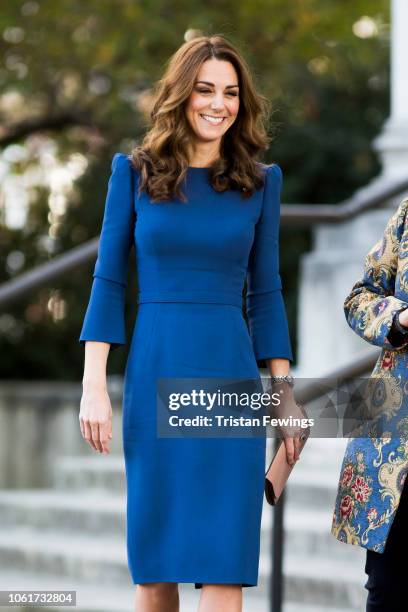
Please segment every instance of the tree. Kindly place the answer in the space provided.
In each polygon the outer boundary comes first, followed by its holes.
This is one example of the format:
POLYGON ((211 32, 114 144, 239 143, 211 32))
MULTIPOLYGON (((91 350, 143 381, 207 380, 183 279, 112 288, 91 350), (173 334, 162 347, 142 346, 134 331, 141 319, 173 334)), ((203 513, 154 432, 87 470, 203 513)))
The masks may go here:
MULTIPOLYGON (((259 89, 272 100, 275 140, 265 161, 279 161, 285 176, 283 200, 287 202, 337 202, 368 181, 381 167, 370 145, 388 114, 389 3, 384 0, 332 2, 328 0, 246 0, 209 2, 204 6, 194 2, 153 0, 144 3, 125 0, 39 2, 11 0, 0 11, 2 57, 0 109, 1 124, 0 141, 9 176, 26 177, 39 169, 47 169, 43 151, 51 147, 51 156, 65 168, 84 166, 72 185, 56 197, 46 180, 27 188, 29 202, 27 219, 22 227, 8 227, 4 208, 0 208, 1 238, 1 280, 5 280, 96 235, 100 227, 110 160, 115 150, 129 150, 145 130, 150 87, 161 75, 164 63, 186 37, 196 32, 225 34, 242 50, 254 73, 259 89), (58 213, 58 197, 66 203, 58 213)), ((0 316, 0 327, 3 332, 0 342, 2 375, 9 378, 78 378, 82 367, 82 348, 76 340, 89 293, 92 266, 86 272, 62 279, 58 287, 39 291, 0 316)), ((281 265, 291 322, 295 327, 297 256, 308 246, 308 233, 281 231, 281 265)), ((123 371, 125 351, 116 351, 110 360, 111 371, 123 371)))

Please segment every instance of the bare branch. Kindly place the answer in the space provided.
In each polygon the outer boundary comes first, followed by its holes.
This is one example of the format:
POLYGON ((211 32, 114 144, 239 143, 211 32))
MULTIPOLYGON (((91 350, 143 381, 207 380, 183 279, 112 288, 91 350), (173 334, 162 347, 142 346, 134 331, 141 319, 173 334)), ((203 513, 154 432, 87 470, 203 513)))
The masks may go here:
POLYGON ((36 132, 40 132, 46 130, 60 131, 70 126, 81 125, 96 128, 98 127, 92 119, 91 115, 87 113, 75 111, 68 111, 59 114, 29 118, 0 130, 0 147, 4 147, 10 144, 28 136, 36 132))

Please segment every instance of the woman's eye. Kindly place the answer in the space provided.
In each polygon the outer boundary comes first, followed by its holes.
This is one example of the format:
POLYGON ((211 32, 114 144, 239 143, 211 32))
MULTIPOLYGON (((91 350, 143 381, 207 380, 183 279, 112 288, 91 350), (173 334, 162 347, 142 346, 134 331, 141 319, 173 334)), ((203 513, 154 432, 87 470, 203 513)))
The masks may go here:
MULTIPOLYGON (((211 90, 205 89, 198 89, 197 91, 200 93, 204 94, 207 93, 211 93, 211 90)), ((228 92, 227 95, 235 97, 239 94, 232 92, 228 92)))

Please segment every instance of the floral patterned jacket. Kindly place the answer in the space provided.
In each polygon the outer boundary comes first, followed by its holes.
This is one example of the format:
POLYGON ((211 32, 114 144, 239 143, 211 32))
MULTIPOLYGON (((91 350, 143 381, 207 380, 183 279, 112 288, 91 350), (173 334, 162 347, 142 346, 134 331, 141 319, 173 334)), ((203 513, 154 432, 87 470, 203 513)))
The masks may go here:
POLYGON ((331 530, 332 534, 341 542, 357 545, 382 553, 397 509, 408 468, 408 369, 408 337, 394 335, 395 316, 408 307, 408 198, 403 200, 386 225, 383 237, 375 244, 366 256, 363 278, 354 285, 344 303, 344 309, 348 325, 366 341, 382 348, 378 359, 369 380, 371 405, 379 417, 361 430, 361 437, 354 436, 348 441, 341 468, 331 530), (380 423, 380 429, 372 429, 373 422, 380 423), (380 437, 375 437, 376 431, 381 431, 380 437))

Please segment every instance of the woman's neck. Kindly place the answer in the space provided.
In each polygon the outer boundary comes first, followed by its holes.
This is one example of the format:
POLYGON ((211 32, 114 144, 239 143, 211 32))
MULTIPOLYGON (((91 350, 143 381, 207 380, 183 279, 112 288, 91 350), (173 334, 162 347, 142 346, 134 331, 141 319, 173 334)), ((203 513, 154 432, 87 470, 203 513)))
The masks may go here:
POLYGON ((201 151, 197 149, 189 156, 189 166, 198 167, 206 167, 210 166, 220 157, 220 153, 218 148, 215 152, 214 149, 210 150, 206 149, 201 151))

